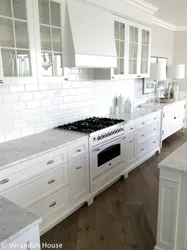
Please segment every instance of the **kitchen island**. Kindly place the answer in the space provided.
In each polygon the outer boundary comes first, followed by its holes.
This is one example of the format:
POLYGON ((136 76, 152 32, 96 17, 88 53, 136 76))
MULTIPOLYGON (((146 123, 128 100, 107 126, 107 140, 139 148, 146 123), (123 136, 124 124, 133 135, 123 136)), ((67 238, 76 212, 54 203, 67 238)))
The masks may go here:
POLYGON ((41 218, 40 218, 34 214, 26 210, 14 203, 5 198, 0 196, 0 250, 5 249, 40 249, 39 225, 40 221, 41 223, 41 218))
POLYGON ((187 184, 187 143, 185 143, 165 159, 159 164, 160 171, 159 194, 158 218, 157 237, 157 242, 155 250, 187 250, 187 198, 186 194, 187 184))

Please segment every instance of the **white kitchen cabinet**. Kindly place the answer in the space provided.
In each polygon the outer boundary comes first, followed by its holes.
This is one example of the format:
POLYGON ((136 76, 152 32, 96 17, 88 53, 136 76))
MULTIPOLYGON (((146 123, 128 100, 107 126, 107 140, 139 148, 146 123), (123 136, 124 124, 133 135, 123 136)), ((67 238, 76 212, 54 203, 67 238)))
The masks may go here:
POLYGON ((129 166, 135 162, 136 157, 136 153, 135 134, 131 134, 133 135, 130 135, 126 138, 125 143, 125 161, 127 166, 129 166))
POLYGON ((116 79, 131 78, 144 78, 149 77, 150 69, 150 57, 151 35, 151 28, 120 18, 114 17, 114 34, 116 46, 118 62, 118 66, 112 72, 112 78, 116 79))
POLYGON ((150 54, 151 34, 151 29, 138 24, 130 23, 128 27, 128 75, 134 78, 144 78, 149 77, 150 67, 150 54))
POLYGON ((11 0, 7 1, 0 1, 0 61, 0 84, 16 84, 37 83, 37 69, 36 60, 34 28, 33 17, 33 1, 29 0, 11 0))
POLYGON ((39 82, 62 82, 67 76, 68 68, 64 69, 63 62, 63 56, 64 58, 63 49, 63 37, 65 36, 64 31, 64 24, 66 16, 65 15, 65 1, 57 0, 33 0, 33 10, 35 29, 35 33, 36 41, 35 39, 36 47, 37 60, 38 72, 38 78, 39 82))
POLYGON ((163 110, 162 129, 162 140, 166 139, 168 137, 176 132, 181 129, 184 128, 185 124, 185 115, 186 109, 185 100, 183 101, 178 102, 165 106, 163 110))
POLYGON ((70 205, 74 204, 79 201, 86 196, 89 192, 89 168, 88 155, 85 155, 80 158, 75 159, 69 162, 69 173, 70 199, 70 205))

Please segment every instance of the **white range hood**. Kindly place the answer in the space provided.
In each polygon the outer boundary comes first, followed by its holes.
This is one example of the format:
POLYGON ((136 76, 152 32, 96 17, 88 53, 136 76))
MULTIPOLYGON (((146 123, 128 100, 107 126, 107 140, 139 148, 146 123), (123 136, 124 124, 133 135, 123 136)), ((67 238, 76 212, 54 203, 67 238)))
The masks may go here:
POLYGON ((65 33, 67 37, 64 39, 66 56, 64 61, 65 67, 97 68, 113 68, 117 67, 117 56, 114 37, 114 22, 112 16, 104 11, 89 5, 79 0, 67 0, 66 10, 65 27, 65 33))

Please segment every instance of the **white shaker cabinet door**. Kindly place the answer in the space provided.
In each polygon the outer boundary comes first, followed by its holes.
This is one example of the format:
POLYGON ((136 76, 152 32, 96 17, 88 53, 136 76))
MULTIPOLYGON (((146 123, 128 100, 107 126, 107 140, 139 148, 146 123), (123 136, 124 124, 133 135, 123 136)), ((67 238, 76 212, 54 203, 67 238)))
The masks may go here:
POLYGON ((70 200, 70 205, 71 205, 77 202, 86 196, 89 192, 89 170, 88 155, 85 155, 81 157, 73 160, 69 162, 69 180, 70 200))
POLYGON ((19 84, 36 83, 37 81, 36 51, 35 42, 34 30, 33 15, 33 1, 29 0, 9 0, 5 1, 0 1, 0 61, 0 84, 19 84))
POLYGON ((135 161, 136 157, 135 141, 135 135, 133 134, 131 135, 126 138, 125 145, 125 157, 126 165, 128 166, 130 165, 135 161))

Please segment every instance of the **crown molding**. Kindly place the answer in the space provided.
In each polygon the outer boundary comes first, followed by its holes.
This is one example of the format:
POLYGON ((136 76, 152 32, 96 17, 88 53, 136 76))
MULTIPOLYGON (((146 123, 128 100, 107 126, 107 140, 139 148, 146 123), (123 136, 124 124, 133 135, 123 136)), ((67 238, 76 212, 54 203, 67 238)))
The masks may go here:
POLYGON ((175 31, 183 31, 183 32, 187 31, 187 26, 177 26, 175 31))
POLYGON ((159 8, 151 4, 146 1, 142 0, 122 0, 120 1, 126 2, 136 7, 149 13, 153 15, 154 13, 158 11, 159 8))
POLYGON ((176 29, 176 26, 170 23, 159 18, 153 17, 152 19, 152 23, 156 24, 157 25, 173 31, 177 30, 176 29))

